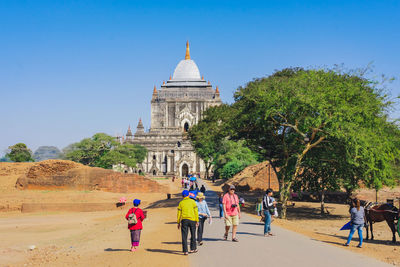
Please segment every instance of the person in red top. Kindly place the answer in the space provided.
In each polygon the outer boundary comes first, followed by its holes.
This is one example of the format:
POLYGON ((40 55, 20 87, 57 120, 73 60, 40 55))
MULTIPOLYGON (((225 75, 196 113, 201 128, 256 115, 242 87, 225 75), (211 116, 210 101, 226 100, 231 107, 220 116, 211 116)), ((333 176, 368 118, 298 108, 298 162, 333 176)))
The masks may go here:
POLYGON ((131 241, 132 245, 131 250, 132 252, 136 251, 137 247, 139 246, 141 231, 143 229, 142 222, 145 218, 143 211, 137 206, 139 206, 141 201, 139 199, 135 199, 133 202, 134 207, 129 210, 125 217, 128 221, 129 219, 129 215, 133 213, 135 214, 137 219, 137 223, 135 224, 129 224, 128 222, 128 229, 130 230, 131 236, 131 241))

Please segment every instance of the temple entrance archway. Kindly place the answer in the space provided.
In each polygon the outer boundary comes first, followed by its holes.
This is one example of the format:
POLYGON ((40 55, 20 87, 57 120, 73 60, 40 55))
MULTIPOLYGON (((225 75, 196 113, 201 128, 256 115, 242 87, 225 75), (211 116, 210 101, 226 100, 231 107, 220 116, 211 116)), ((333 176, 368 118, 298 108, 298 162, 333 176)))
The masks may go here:
POLYGON ((189 173, 189 168, 187 164, 185 162, 182 166, 181 172, 182 176, 183 177, 187 177, 189 173))
POLYGON ((184 131, 185 133, 189 131, 189 126, 188 122, 185 122, 184 127, 184 131))

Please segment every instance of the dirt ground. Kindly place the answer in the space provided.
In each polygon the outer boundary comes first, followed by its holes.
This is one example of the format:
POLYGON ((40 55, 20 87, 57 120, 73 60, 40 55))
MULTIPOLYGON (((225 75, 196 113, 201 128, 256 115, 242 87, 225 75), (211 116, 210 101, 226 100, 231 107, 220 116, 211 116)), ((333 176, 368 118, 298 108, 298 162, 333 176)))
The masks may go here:
POLYGON ((189 266, 188 257, 184 257, 181 252, 180 233, 176 227, 176 208, 180 198, 178 194, 180 190, 178 182, 173 183, 169 180, 157 179, 157 182, 168 186, 173 198, 166 201, 166 194, 156 193, 134 193, 130 194, 93 191, 58 191, 28 190, 20 191, 9 187, 15 177, 3 177, 2 181, 7 180, 8 185, 0 189, 0 205, 9 208, 0 213, 0 266, 124 266, 139 266, 139 264, 151 266, 189 266), (51 212, 21 213, 18 208, 22 202, 45 203, 86 203, 117 202, 122 195, 129 200, 126 208, 110 211, 88 212, 51 212), (140 247, 135 253, 130 252, 130 236, 124 216, 130 207, 133 198, 138 198, 142 200, 141 208, 148 211, 148 218, 144 221, 140 247), (29 248, 35 246, 33 250, 29 248))
MULTIPOLYGON (((339 231, 340 228, 349 221, 348 205, 327 203, 326 207, 330 214, 322 216, 320 214, 320 204, 313 202, 295 202, 293 207, 288 207, 287 220, 275 219, 271 226, 277 225, 286 229, 300 233, 316 240, 340 247, 340 248, 363 254, 400 267, 400 237, 396 234, 397 241, 396 245, 392 243, 392 233, 386 222, 382 222, 374 224, 374 234, 375 240, 365 241, 366 232, 364 227, 364 243, 362 249, 357 248, 358 240, 358 236, 356 232, 349 247, 343 247, 343 244, 346 242, 349 231, 339 231)), ((259 217, 255 213, 255 206, 253 202, 256 197, 252 194, 239 193, 248 201, 245 211, 254 216, 259 217)), ((211 189, 218 192, 221 191, 221 182, 211 183, 213 182, 207 182, 211 189)), ((385 193, 384 197, 396 195, 400 188, 392 190, 386 190, 385 193)), ((368 192, 365 190, 361 192, 364 195, 374 195, 374 192, 368 192)))

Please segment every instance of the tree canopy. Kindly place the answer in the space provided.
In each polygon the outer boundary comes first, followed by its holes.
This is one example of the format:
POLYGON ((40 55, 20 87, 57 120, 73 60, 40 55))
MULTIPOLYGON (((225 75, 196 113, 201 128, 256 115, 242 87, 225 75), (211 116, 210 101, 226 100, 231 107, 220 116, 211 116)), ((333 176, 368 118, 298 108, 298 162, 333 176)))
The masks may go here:
MULTIPOLYGON (((270 162, 276 173, 280 184, 280 199, 283 209, 281 215, 286 217, 286 204, 293 184, 302 180, 308 180, 307 185, 322 190, 328 190, 332 188, 346 188, 350 193, 362 183, 369 187, 378 189, 384 185, 394 185, 396 176, 395 171, 400 153, 399 139, 400 135, 399 126, 388 120, 387 111, 393 105, 374 80, 367 79, 362 73, 320 69, 289 68, 277 72, 267 77, 253 80, 243 87, 239 87, 234 94, 234 104, 213 110, 213 114, 223 113, 213 125, 223 126, 224 130, 218 132, 220 141, 224 138, 234 141, 244 140, 249 148, 270 162)), ((206 126, 202 126, 204 135, 215 135, 206 126)), ((207 111, 203 120, 210 120, 207 111)), ((196 140, 197 135, 191 136, 196 140)))
POLYGON ((9 147, 8 146, 9 151, 5 156, 5 158, 7 158, 14 162, 30 162, 35 160, 32 157, 32 151, 23 143, 18 143, 14 145, 9 147))
POLYGON ((136 164, 143 161, 148 151, 143 146, 130 144, 121 144, 114 139, 113 137, 103 133, 97 133, 90 138, 86 138, 76 143, 70 145, 63 149, 66 159, 81 163, 85 165, 110 169, 114 165, 119 164, 123 164, 130 167, 136 167, 136 164))

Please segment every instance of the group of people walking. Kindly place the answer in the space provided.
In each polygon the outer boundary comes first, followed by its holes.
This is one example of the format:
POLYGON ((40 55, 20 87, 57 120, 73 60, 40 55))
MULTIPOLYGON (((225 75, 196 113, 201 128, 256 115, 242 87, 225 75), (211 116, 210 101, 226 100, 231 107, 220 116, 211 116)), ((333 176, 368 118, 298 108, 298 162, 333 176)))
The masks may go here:
MULTIPOLYGON (((207 219, 211 225, 212 217, 204 195, 205 189, 203 185, 202 191, 193 191, 183 190, 182 195, 183 199, 179 202, 177 213, 177 228, 181 230, 182 242, 182 250, 184 255, 191 253, 195 253, 198 251, 197 246, 203 245, 203 240, 204 226, 207 219), (190 231, 190 252, 188 249, 188 235, 190 231)), ((228 240, 229 231, 232 227, 232 242, 239 242, 237 235, 237 230, 241 216, 240 202, 239 198, 235 192, 235 186, 231 185, 227 193, 219 195, 219 217, 224 219, 225 227, 225 231, 223 235, 223 240, 228 240)), ((138 207, 142 201, 136 198, 133 202, 133 207, 129 209, 125 216, 128 221, 128 229, 130 230, 131 242, 131 252, 136 251, 139 245, 141 233, 143 228, 142 223, 146 217, 144 211, 138 207)), ((276 202, 273 196, 273 191, 268 188, 261 202, 257 203, 256 208, 257 214, 263 216, 264 226, 264 237, 275 236, 271 231, 272 216, 277 216, 276 202)), ((355 232, 358 231, 359 239, 359 243, 357 247, 361 248, 363 242, 362 229, 364 225, 364 209, 360 205, 360 200, 355 200, 350 211, 351 216, 350 231, 347 242, 343 245, 348 246, 355 232)))

